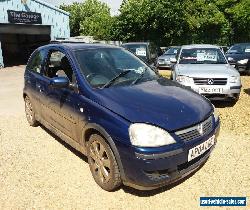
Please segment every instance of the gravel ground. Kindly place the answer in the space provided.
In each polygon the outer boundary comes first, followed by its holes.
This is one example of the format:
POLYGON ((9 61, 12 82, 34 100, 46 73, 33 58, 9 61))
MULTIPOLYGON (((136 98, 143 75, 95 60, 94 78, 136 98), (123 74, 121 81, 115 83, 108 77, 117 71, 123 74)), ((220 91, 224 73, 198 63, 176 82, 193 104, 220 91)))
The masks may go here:
POLYGON ((0 70, 0 76, 1 80, 0 87, 0 193, 0 209, 99 209, 194 209, 199 208, 199 196, 246 196, 250 197, 250 175, 249 171, 250 161, 250 127, 249 123, 250 107, 250 76, 242 76, 243 85, 242 92, 239 102, 235 106, 225 103, 217 103, 216 106, 221 114, 222 127, 216 148, 207 162, 200 170, 190 177, 177 185, 148 192, 141 192, 124 186, 118 191, 110 193, 104 191, 95 184, 90 172, 85 158, 63 143, 41 127, 33 128, 29 126, 25 119, 22 100, 23 66, 10 69, 0 70))

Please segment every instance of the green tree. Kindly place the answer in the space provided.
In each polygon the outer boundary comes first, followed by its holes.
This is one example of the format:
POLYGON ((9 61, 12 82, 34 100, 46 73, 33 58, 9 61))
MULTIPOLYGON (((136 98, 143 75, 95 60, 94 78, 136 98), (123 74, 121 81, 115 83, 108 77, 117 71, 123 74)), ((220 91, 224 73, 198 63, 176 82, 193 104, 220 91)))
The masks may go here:
POLYGON ((70 24, 71 34, 72 36, 85 35, 94 36, 95 39, 101 39, 106 40, 110 39, 110 35, 112 24, 113 19, 110 14, 110 9, 106 3, 103 3, 98 0, 87 0, 82 3, 74 3, 71 5, 64 5, 60 6, 60 8, 70 13, 70 24))
POLYGON ((229 35, 231 30, 229 21, 228 21, 223 12, 220 11, 216 4, 211 1, 203 0, 186 0, 184 4, 185 12, 184 18, 186 24, 185 35, 187 43, 200 43, 223 44, 227 44, 229 35))
POLYGON ((250 37, 250 0, 167 0, 123 0, 120 10, 120 14, 112 18, 110 14, 110 9, 107 4, 103 3, 98 0, 87 0, 82 3, 74 3, 71 5, 62 5, 61 8, 71 13, 70 20, 71 36, 84 35, 90 35, 95 37, 96 39, 130 41, 153 41, 160 45, 167 45, 197 43, 228 44, 235 42, 242 42, 249 41, 250 37))
POLYGON ((80 34, 80 23, 83 17, 80 15, 81 9, 81 5, 83 4, 78 3, 74 3, 70 5, 61 5, 60 8, 61 9, 70 13, 69 23, 70 27, 70 35, 73 36, 79 36, 80 34))
POLYGON ((225 15, 230 24, 231 30, 230 36, 229 38, 231 43, 238 42, 246 42, 250 40, 250 1, 248 0, 218 0, 214 2, 217 5, 221 12, 223 12, 225 15))
POLYGON ((147 0, 125 0, 122 4, 120 11, 120 15, 116 19, 114 26, 115 30, 114 36, 118 39, 125 41, 145 41, 150 40, 160 44, 166 43, 171 44, 177 43, 182 33, 183 18, 182 11, 182 2, 174 0, 153 0, 155 1, 147 0))

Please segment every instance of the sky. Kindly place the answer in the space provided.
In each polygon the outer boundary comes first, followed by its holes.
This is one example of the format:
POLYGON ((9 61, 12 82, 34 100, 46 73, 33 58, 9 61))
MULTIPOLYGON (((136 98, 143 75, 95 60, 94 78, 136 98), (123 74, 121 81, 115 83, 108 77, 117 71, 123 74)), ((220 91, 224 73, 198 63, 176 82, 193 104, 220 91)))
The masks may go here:
MULTIPOLYGON (((118 10, 122 2, 122 0, 99 0, 106 3, 107 3, 111 9, 111 14, 113 15, 118 14, 118 10)), ((66 4, 70 4, 74 2, 82 2, 85 0, 42 0, 44 1, 52 4, 56 6, 58 6, 64 3, 66 4)))

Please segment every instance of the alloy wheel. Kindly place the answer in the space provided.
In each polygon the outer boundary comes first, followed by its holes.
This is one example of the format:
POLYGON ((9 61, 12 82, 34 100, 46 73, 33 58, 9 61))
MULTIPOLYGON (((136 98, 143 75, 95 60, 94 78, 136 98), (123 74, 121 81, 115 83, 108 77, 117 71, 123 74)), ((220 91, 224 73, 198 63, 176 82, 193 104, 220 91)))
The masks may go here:
POLYGON ((90 167, 92 168, 94 176, 102 183, 106 183, 110 180, 111 176, 110 174, 111 172, 111 161, 105 148, 103 144, 102 146, 102 143, 96 140, 91 143, 89 151, 90 161, 90 167))

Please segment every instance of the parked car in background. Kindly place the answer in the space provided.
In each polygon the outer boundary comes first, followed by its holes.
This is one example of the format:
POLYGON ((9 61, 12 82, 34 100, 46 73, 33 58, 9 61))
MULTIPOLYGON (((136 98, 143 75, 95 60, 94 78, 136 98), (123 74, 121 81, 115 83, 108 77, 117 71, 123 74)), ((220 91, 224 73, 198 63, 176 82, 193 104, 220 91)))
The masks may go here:
POLYGON ((226 54, 227 59, 229 63, 233 66, 240 72, 242 72, 250 74, 250 43, 238 43, 240 44, 236 44, 231 47, 226 54))
POLYGON ((162 54, 164 54, 169 48, 170 47, 160 47, 162 54))
POLYGON ((140 58, 141 59, 148 64, 155 67, 157 59, 162 53, 161 49, 154 44, 150 42, 128 42, 130 43, 125 43, 120 46, 130 51, 140 58))
POLYGON ((176 62, 172 76, 173 80, 191 88, 195 91, 213 100, 218 100, 229 99, 235 101, 237 101, 239 97, 241 88, 241 82, 240 75, 237 70, 228 63, 224 55, 219 47, 212 45, 187 45, 181 47, 180 53, 177 61, 172 59, 172 62, 176 62))
POLYGON ((96 44, 85 44, 62 43, 43 46, 36 50, 32 55, 26 67, 24 78, 25 82, 23 93, 26 117, 31 126, 42 124, 70 145, 88 157, 89 167, 94 179, 99 186, 108 191, 116 190, 122 183, 129 186, 140 189, 153 189, 182 179, 191 173, 199 169, 206 161, 215 146, 220 124, 219 118, 209 100, 175 82, 159 76, 147 65, 132 53, 120 47, 96 44))
POLYGON ((157 67, 159 69, 171 69, 172 63, 170 61, 171 58, 176 58, 178 51, 179 53, 180 47, 181 46, 173 46, 169 47, 167 51, 162 55, 158 57, 157 62, 156 68, 157 67))

